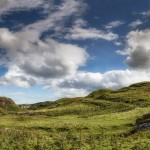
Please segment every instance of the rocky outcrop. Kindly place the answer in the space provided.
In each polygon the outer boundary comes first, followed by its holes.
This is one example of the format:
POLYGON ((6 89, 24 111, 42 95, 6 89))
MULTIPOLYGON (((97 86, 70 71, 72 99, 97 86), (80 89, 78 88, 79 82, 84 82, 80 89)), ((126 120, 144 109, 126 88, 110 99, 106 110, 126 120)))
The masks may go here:
POLYGON ((0 107, 2 108, 8 105, 17 105, 15 103, 12 99, 4 97, 0 97, 0 107))
POLYGON ((14 111, 18 110, 18 107, 12 99, 4 97, 0 97, 0 106, 1 110, 10 111, 14 111))
POLYGON ((144 122, 146 123, 138 124, 137 126, 137 130, 141 130, 142 131, 146 130, 150 130, 150 122, 144 122))

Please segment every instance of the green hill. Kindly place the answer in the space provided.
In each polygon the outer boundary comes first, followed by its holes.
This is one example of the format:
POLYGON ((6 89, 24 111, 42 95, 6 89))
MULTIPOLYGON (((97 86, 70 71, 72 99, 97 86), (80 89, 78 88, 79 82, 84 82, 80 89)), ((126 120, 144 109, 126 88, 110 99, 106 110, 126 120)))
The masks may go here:
POLYGON ((128 87, 123 88, 115 91, 107 90, 101 90, 91 93, 88 97, 95 100, 95 99, 100 100, 105 100, 113 102, 122 102, 127 104, 131 104, 135 106, 145 107, 150 105, 150 82, 141 82, 143 83, 134 84, 128 87))
POLYGON ((32 110, 40 109, 49 108, 47 109, 54 108, 62 106, 65 106, 70 104, 74 104, 79 102, 80 103, 82 98, 78 97, 76 98, 63 98, 53 102, 49 101, 36 103, 37 104, 31 104, 29 108, 30 110, 34 109, 32 110))
POLYGON ((134 109, 140 107, 149 107, 150 105, 150 82, 144 82, 140 83, 134 84, 128 87, 123 88, 115 91, 107 89, 103 89, 92 92, 92 93, 85 97, 69 98, 63 98, 59 100, 52 102, 43 102, 35 104, 30 105, 29 110, 37 110, 33 113, 39 114, 37 113, 41 114, 43 109, 45 109, 48 111, 44 112, 52 116, 58 116, 66 114, 78 114, 82 116, 88 116, 111 113, 122 112, 134 109))
POLYGON ((37 109, 40 108, 46 108, 57 107, 73 103, 83 103, 89 101, 90 104, 92 100, 93 101, 97 102, 98 105, 98 101, 100 102, 101 100, 101 103, 105 101, 106 103, 113 102, 120 102, 137 106, 149 106, 150 104, 150 82, 142 82, 140 83, 134 84, 128 87, 127 87, 117 90, 114 91, 109 89, 103 89, 92 92, 92 93, 85 97, 73 98, 65 98, 52 102, 43 102, 31 105, 31 108, 37 109))
MULTIPOLYGON (((90 150, 149 150, 150 144, 149 139, 150 141, 150 82, 142 82, 117 90, 101 89, 93 92, 86 97, 68 98, 63 98, 53 102, 44 102, 27 105, 19 105, 19 107, 24 108, 20 111, 15 111, 4 115, 0 115, 0 149, 14 149, 18 150, 23 149, 41 149, 39 150, 47 149, 70 150, 78 150, 76 149, 90 150)), ((5 110, 10 105, 16 107, 16 106, 11 100, 0 108, 0 112, 5 110)))

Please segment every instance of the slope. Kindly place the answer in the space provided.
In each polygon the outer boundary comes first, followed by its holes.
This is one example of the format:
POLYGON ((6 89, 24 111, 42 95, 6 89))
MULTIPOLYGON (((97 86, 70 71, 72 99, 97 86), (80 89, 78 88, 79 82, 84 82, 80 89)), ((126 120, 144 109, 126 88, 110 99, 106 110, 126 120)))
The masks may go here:
POLYGON ((19 109, 19 108, 12 99, 4 97, 0 97, 0 112, 9 111, 15 111, 19 109))

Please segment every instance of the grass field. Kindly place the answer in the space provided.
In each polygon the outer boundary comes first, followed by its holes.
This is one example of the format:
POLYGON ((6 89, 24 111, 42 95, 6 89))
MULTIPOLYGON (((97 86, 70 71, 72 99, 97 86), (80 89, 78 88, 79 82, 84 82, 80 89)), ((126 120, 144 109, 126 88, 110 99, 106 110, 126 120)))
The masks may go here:
POLYGON ((45 102, 31 105, 29 109, 14 109, 14 111, 7 111, 3 108, 0 109, 0 150, 131 150, 150 150, 150 87, 150 83, 145 82, 143 83, 135 84, 117 91, 105 90, 100 90, 92 93, 86 97, 81 98, 66 98, 53 102, 45 102))

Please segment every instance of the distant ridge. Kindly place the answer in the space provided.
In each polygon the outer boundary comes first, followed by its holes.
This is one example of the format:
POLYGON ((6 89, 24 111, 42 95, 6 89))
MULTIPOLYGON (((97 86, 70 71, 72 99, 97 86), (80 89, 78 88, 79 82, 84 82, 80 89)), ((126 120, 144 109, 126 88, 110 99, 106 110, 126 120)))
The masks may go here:
POLYGON ((87 96, 85 97, 67 98, 63 98, 55 101, 51 101, 41 102, 33 104, 27 105, 20 105, 20 107, 25 108, 33 109, 39 109, 48 108, 48 109, 60 107, 67 106, 71 104, 90 104, 95 104, 99 105, 105 102, 104 106, 107 103, 111 103, 112 106, 122 104, 123 106, 131 108, 136 107, 141 107, 150 106, 150 82, 141 82, 139 83, 133 84, 127 87, 122 88, 118 90, 102 89, 95 91, 91 93, 87 96), (119 103, 116 103, 117 102, 119 103))

